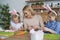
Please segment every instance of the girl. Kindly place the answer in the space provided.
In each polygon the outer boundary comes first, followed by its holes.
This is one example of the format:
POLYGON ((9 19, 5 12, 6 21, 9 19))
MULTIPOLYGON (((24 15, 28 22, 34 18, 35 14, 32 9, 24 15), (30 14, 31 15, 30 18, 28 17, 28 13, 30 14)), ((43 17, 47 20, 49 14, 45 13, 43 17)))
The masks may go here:
POLYGON ((16 30, 14 31, 21 30, 23 25, 23 24, 20 20, 20 16, 19 12, 17 12, 14 10, 10 12, 11 14, 11 18, 12 16, 10 23, 10 28, 9 26, 10 30, 16 30))

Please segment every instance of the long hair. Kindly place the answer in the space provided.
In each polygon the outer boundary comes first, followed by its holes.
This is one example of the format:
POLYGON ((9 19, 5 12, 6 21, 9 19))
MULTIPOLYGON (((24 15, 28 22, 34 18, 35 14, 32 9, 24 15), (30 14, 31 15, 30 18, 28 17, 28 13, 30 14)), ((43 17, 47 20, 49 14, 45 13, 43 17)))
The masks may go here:
POLYGON ((27 8, 27 11, 30 11, 32 15, 36 15, 34 13, 34 11, 31 6, 27 5, 25 6, 24 6, 23 10, 24 12, 27 8))

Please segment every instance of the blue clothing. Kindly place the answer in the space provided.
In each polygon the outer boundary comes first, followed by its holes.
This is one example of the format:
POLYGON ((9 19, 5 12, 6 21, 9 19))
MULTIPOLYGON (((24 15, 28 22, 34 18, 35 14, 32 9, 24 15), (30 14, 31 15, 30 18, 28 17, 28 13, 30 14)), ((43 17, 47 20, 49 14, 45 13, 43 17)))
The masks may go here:
POLYGON ((56 26, 57 25, 57 27, 55 29, 55 30, 57 34, 60 34, 60 22, 57 22, 56 26))
POLYGON ((57 33, 55 34, 60 34, 60 22, 59 22, 55 20, 56 21, 48 21, 46 25, 46 27, 51 29, 55 31, 57 33))

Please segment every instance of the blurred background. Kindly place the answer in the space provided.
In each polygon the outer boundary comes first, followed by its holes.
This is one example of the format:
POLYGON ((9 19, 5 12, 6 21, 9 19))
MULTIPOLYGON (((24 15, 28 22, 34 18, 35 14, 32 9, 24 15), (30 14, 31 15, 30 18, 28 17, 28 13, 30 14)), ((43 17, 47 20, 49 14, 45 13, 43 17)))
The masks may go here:
POLYGON ((47 20, 48 14, 47 15, 48 11, 44 8, 42 7, 47 4, 48 5, 54 10, 56 11, 59 16, 60 14, 60 0, 0 0, 0 27, 5 28, 3 29, 8 29, 10 24, 9 21, 10 23, 10 18, 11 14, 10 16, 9 11, 14 9, 20 13, 21 21, 23 21, 23 11, 22 10, 25 5, 30 5, 32 7, 36 14, 41 15, 42 15, 44 22, 47 22, 48 18, 47 20))

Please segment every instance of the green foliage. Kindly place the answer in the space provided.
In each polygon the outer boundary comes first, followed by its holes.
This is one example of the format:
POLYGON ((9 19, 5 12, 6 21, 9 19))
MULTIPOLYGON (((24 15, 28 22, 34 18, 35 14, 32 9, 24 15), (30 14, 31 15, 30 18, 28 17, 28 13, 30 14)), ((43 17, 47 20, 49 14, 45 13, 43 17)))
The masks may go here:
POLYGON ((4 29, 8 29, 10 24, 10 19, 9 8, 8 4, 4 5, 0 5, 0 26, 1 24, 4 29))
POLYGON ((14 32, 0 32, 0 36, 9 36, 7 37, 12 36, 14 35, 14 32))
POLYGON ((42 3, 41 1, 40 5, 44 5, 43 1, 42 3))
POLYGON ((60 39, 60 34, 45 34, 44 36, 45 40, 56 40, 60 39))

